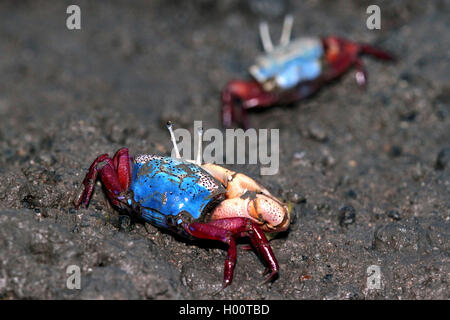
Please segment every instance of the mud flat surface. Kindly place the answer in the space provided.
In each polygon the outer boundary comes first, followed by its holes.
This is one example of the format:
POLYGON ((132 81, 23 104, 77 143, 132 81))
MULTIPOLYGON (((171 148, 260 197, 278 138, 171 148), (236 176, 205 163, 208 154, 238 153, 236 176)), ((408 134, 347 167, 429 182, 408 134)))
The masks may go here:
POLYGON ((449 299, 450 207, 450 166, 449 47, 448 1, 380 1, 382 29, 374 32, 366 28, 366 8, 374 1, 305 1, 292 3, 260 1, 78 1, 82 11, 82 31, 68 31, 65 25, 67 1, 1 1, 0 12, 0 299, 191 299, 449 299), (207 242, 187 242, 148 225, 137 223, 108 206, 99 184, 88 209, 74 210, 72 201, 93 158, 127 145, 133 154, 146 153, 170 154, 171 144, 164 123, 170 119, 179 127, 192 130, 194 120, 202 120, 204 129, 219 127, 220 90, 230 79, 247 77, 246 68, 260 51, 257 24, 262 18, 269 20, 274 39, 279 34, 284 13, 295 15, 293 36, 336 34, 351 39, 375 43, 400 57, 396 65, 363 58, 370 76, 366 91, 357 88, 352 71, 304 102, 253 113, 250 119, 256 128, 280 128, 280 172, 274 176, 259 176, 259 165, 228 166, 256 178, 277 196, 292 202, 294 219, 289 232, 270 242, 282 268, 278 279, 270 285, 259 285, 264 267, 254 252, 239 250, 233 285, 220 292, 226 251, 219 244, 207 242), (82 273, 81 290, 66 289, 66 267, 78 264, 82 273), (381 288, 368 290, 366 270, 373 264, 381 269, 381 288))

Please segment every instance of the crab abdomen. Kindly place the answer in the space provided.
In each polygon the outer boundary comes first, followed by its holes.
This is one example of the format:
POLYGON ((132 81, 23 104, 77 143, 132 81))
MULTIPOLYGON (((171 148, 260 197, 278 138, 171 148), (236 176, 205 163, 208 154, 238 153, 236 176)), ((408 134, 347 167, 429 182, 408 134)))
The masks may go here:
POLYGON ((135 158, 133 166, 132 183, 130 187, 135 202, 140 208, 142 218, 158 227, 171 228, 186 220, 194 220, 203 221, 211 209, 226 193, 221 183, 197 165, 178 159, 153 155, 142 155, 135 158))

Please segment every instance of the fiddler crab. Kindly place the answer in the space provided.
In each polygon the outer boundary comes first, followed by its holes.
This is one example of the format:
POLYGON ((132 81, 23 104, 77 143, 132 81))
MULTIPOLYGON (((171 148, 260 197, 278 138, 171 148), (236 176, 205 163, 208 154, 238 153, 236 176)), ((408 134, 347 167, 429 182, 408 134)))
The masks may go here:
POLYGON ((352 66, 356 67, 356 80, 358 85, 364 87, 367 81, 367 74, 359 55, 367 54, 382 60, 396 60, 391 54, 367 44, 353 42, 334 36, 321 38, 315 37, 303 37, 290 41, 291 32, 293 23, 293 17, 289 15, 285 17, 279 45, 274 47, 271 40, 267 23, 263 22, 259 25, 260 37, 265 53, 256 58, 256 63, 249 68, 249 72, 253 80, 231 80, 222 91, 222 122, 225 127, 230 127, 235 121, 242 127, 246 128, 251 127, 246 114, 248 109, 266 107, 281 104, 288 104, 306 98, 315 92, 324 84, 337 78, 347 71, 352 66))
POLYGON ((279 266, 265 233, 275 233, 287 230, 290 223, 290 213, 287 205, 276 198, 265 188, 248 176, 211 163, 201 163, 202 130, 199 130, 199 146, 196 160, 183 160, 180 155, 172 128, 172 124, 167 122, 176 157, 175 158, 156 155, 139 155, 133 159, 126 148, 119 149, 112 158, 107 154, 99 155, 91 165, 84 179, 79 193, 74 201, 75 208, 82 206, 87 207, 92 194, 98 174, 109 198, 114 206, 131 214, 136 214, 148 222, 163 229, 167 229, 185 237, 216 240, 229 245, 224 269, 223 289, 232 282, 237 253, 236 238, 246 237, 250 239, 251 245, 260 255, 267 266, 264 274, 268 274, 263 283, 273 280, 279 271, 279 266))

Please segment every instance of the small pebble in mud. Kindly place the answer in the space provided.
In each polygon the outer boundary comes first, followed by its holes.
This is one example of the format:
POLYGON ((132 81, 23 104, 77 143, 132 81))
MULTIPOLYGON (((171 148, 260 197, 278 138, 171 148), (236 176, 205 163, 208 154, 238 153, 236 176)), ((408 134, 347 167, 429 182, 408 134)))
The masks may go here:
POLYGON ((339 212, 339 222, 341 226, 347 226, 354 223, 356 219, 356 211, 353 206, 349 205, 350 206, 345 206, 340 209, 339 212))
POLYGON ((349 160, 348 165, 353 168, 357 166, 358 163, 354 160, 349 160))
POLYGON ((302 195, 293 191, 289 191, 286 195, 288 201, 296 204, 300 203, 304 203, 306 202, 306 198, 302 195))
POLYGON ((388 211, 387 215, 394 220, 398 220, 397 221, 401 219, 400 213, 396 210, 391 210, 389 211, 388 211))
POLYGON ((401 146, 395 145, 387 145, 386 147, 385 145, 385 150, 389 156, 393 158, 401 156, 403 151, 401 146))
POLYGON ((450 160, 450 147, 445 147, 447 148, 443 148, 438 154, 436 159, 435 168, 437 170, 443 170, 447 167, 449 166, 450 160))
POLYGON ((328 168, 333 167, 336 163, 336 161, 334 157, 328 154, 329 155, 324 155, 321 159, 321 163, 324 167, 328 168))
POLYGON ((323 281, 328 283, 332 281, 333 275, 331 274, 326 274, 323 279, 323 281))
POLYGON ((402 72, 399 77, 402 80, 406 82, 412 82, 413 78, 412 74, 409 72, 402 72))
POLYGON ((417 163, 411 171, 411 175, 413 179, 417 181, 424 177, 424 171, 422 166, 421 163, 417 163))
POLYGON ((46 218, 49 217, 49 213, 47 209, 46 208, 42 208, 41 213, 40 213, 42 217, 46 218))
POLYGON ((356 199, 357 198, 357 194, 356 193, 353 189, 349 189, 346 193, 345 195, 350 198, 352 199, 356 199))
POLYGON ((307 128, 307 135, 311 138, 320 142, 323 142, 327 140, 329 138, 328 137, 327 133, 323 127, 316 122, 313 121, 312 123, 311 121, 307 128))
POLYGON ((416 119, 417 113, 416 111, 409 111, 407 112, 401 113, 400 112, 399 117, 401 121, 412 122, 416 119))

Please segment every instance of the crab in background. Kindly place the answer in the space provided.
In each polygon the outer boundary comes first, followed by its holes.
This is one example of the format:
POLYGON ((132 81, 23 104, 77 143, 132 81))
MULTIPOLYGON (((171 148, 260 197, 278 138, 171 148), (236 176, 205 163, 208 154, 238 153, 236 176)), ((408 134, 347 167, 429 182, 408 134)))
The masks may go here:
POLYGON ((84 179, 79 193, 74 200, 75 207, 88 206, 97 178, 100 178, 109 199, 117 209, 133 214, 160 228, 172 231, 184 237, 222 241, 229 247, 225 262, 223 288, 229 285, 232 281, 237 252, 236 238, 248 237, 252 246, 265 262, 268 275, 264 282, 272 281, 279 271, 279 266, 265 233, 271 234, 287 230, 290 223, 290 215, 288 207, 276 198, 264 187, 246 175, 232 171, 212 163, 201 163, 201 134, 200 130, 197 160, 182 160, 177 147, 171 123, 167 123, 176 157, 153 155, 140 155, 134 158, 129 155, 127 148, 120 148, 112 158, 107 154, 99 155, 91 165, 84 179))
POLYGON ((248 69, 253 80, 231 80, 222 91, 222 123, 224 127, 230 127, 235 121, 240 127, 249 128, 250 124, 247 115, 247 110, 254 108, 261 108, 281 104, 288 104, 306 98, 318 90, 322 85, 339 77, 352 67, 356 68, 356 81, 358 85, 365 86, 367 81, 367 73, 361 60, 360 56, 366 54, 382 60, 395 60, 391 54, 368 44, 354 42, 334 36, 321 38, 315 37, 303 37, 290 41, 293 22, 293 17, 289 15, 285 17, 279 45, 274 47, 271 40, 267 22, 262 22, 259 26, 260 36, 265 53, 257 58, 255 64, 248 69))

